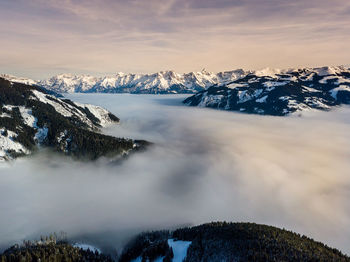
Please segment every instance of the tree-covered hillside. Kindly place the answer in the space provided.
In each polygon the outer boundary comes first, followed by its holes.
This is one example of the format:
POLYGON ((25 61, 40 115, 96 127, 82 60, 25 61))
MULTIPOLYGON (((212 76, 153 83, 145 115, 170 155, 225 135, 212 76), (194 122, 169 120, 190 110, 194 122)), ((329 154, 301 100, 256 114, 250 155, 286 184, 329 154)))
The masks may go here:
POLYGON ((172 232, 166 231, 143 233, 130 242, 126 247, 119 261, 124 262, 131 261, 136 258, 141 257, 145 261, 149 260, 153 262, 155 258, 163 257, 165 261, 172 261, 168 258, 172 251, 168 245, 163 244, 169 239, 174 239, 184 241, 192 241, 187 251, 185 262, 192 262, 255 261, 350 261, 349 257, 343 254, 338 250, 327 246, 310 238, 282 229, 274 227, 252 223, 237 223, 215 222, 194 227, 182 228, 172 232))
POLYGON ((65 242, 61 242, 57 243, 52 242, 47 244, 36 244, 20 247, 16 245, 6 250, 0 257, 0 262, 85 262, 89 261, 94 262, 111 262, 113 261, 111 257, 106 255, 100 254, 96 251, 94 252, 90 250, 84 250, 73 246, 65 242))
POLYGON ((117 122, 120 120, 111 113, 104 109, 96 106, 79 104, 66 99, 56 97, 40 87, 10 82, 4 79, 0 78, 0 157, 3 159, 10 159, 22 155, 28 154, 36 150, 38 145, 51 148, 58 152, 62 152, 69 155, 82 159, 96 159, 102 156, 119 156, 146 144, 144 141, 137 142, 130 139, 118 138, 101 134, 97 131, 102 125, 108 123, 117 122))

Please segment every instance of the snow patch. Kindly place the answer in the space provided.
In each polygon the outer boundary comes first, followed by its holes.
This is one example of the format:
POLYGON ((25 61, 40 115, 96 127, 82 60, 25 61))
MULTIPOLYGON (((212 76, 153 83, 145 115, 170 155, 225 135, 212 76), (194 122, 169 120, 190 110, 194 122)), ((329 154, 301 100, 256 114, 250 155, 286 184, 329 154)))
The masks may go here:
POLYGON ((46 139, 48 132, 48 128, 46 127, 42 128, 38 128, 36 133, 34 137, 34 140, 38 143, 44 143, 42 142, 46 139))
POLYGON ((261 103, 265 103, 268 97, 267 95, 264 96, 258 99, 256 99, 256 102, 261 103))
POLYGON ((341 91, 349 91, 350 93, 350 87, 345 85, 340 85, 340 86, 329 91, 331 95, 334 99, 337 99, 338 92, 341 91))
MULTIPOLYGON (((189 247, 192 242, 190 241, 185 241, 170 239, 168 239, 168 245, 172 248, 174 256, 172 260, 172 262, 183 262, 187 254, 187 251, 189 247)), ((140 262, 142 261, 142 257, 140 256, 135 259, 131 260, 131 262, 140 262)), ((155 262, 161 262, 163 261, 163 257, 158 257, 158 258, 153 261, 155 262)))
POLYGON ((11 131, 7 130, 7 135, 5 135, 6 131, 5 128, 1 128, 0 131, 0 159, 3 160, 9 158, 8 150, 9 151, 13 151, 17 153, 24 154, 28 154, 31 152, 30 151, 26 149, 23 145, 18 142, 14 140, 17 136, 17 134, 11 131))
POLYGON ((306 86, 302 86, 303 89, 308 91, 309 92, 313 92, 311 93, 317 92, 321 92, 319 90, 306 86))
POLYGON ((254 99, 254 98, 259 96, 263 91, 263 89, 257 89, 252 92, 248 92, 248 90, 238 91, 238 99, 239 99, 238 103, 243 103, 250 100, 254 99))
MULTIPOLYGON (((32 114, 32 110, 24 107, 25 106, 4 105, 3 107, 12 112, 13 108, 18 108, 20 112, 21 116, 23 119, 25 124, 31 127, 36 128, 36 124, 37 120, 32 114)), ((10 115, 9 117, 11 117, 10 115)))
POLYGON ((99 121, 101 126, 106 127, 107 125, 112 123, 112 122, 109 116, 109 111, 101 107, 89 104, 83 104, 75 102, 74 103, 78 106, 87 108, 99 121))
MULTIPOLYGON (((262 84, 264 85, 264 86, 269 89, 272 87, 283 86, 289 83, 287 82, 280 82, 268 81, 262 84)), ((272 88, 271 90, 273 90, 272 88)))
POLYGON ((199 107, 203 107, 213 105, 218 105, 223 97, 225 96, 223 95, 206 95, 208 96, 204 96, 200 103, 198 105, 199 107))
POLYGON ((319 83, 323 84, 327 84, 329 80, 333 80, 331 79, 336 80, 339 78, 336 76, 327 76, 323 78, 324 79, 319 80, 319 83))
POLYGON ((259 77, 261 77, 266 76, 275 78, 276 76, 276 74, 281 74, 282 70, 278 69, 264 68, 266 69, 259 70, 254 72, 255 75, 259 77))
POLYGON ((335 75, 343 68, 339 67, 322 67, 320 68, 316 68, 314 69, 317 73, 319 76, 335 75))
POLYGON ((175 262, 183 262, 187 254, 187 251, 191 243, 191 241, 183 241, 177 240, 177 241, 173 239, 169 239, 168 241, 168 245, 173 249, 174 257, 172 261, 175 262))
POLYGON ((241 87, 247 87, 248 85, 247 84, 239 83, 230 83, 232 84, 228 84, 227 87, 231 89, 233 89, 241 87))
POLYGON ((20 112, 23 119, 24 119, 24 123, 29 126, 34 128, 38 127, 36 125, 37 120, 32 114, 32 110, 21 106, 22 107, 19 107, 20 112))

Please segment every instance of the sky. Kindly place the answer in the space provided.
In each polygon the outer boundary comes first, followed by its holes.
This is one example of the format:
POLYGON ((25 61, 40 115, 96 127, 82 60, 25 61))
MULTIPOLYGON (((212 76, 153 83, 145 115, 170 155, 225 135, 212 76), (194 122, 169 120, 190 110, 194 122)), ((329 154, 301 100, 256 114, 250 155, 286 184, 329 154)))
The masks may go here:
POLYGON ((350 63, 350 1, 346 0, 268 0, 83 0, 0 0, 0 72, 39 79, 60 73, 83 73, 95 75, 106 75, 121 71, 128 73, 151 73, 163 70, 174 70, 180 73, 205 69, 215 72, 237 69, 259 69, 267 67, 278 68, 285 68, 307 66, 341 65, 350 63))

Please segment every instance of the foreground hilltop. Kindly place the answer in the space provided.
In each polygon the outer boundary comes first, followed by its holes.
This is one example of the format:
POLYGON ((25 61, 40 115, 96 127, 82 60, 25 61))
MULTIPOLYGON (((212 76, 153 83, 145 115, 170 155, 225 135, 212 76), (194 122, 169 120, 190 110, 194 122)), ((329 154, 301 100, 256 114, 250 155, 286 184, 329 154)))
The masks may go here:
POLYGON ((183 261, 177 259, 185 256, 184 262, 200 262, 208 261, 212 262, 233 261, 241 262, 264 261, 350 261, 349 257, 344 255, 339 251, 307 237, 285 230, 274 227, 252 223, 236 223, 216 222, 188 228, 182 228, 172 232, 166 231, 160 231, 141 234, 129 243, 125 249, 119 261, 121 262, 138 261, 183 261))
POLYGON ((119 122, 119 118, 101 107, 85 104, 75 103, 70 100, 57 97, 54 93, 48 91, 40 87, 12 82, 0 77, 0 160, 7 160, 32 153, 40 147, 49 147, 57 151, 80 158, 95 159, 101 156, 117 156, 126 153, 139 147, 139 143, 129 139, 124 139, 103 135, 98 132, 100 128, 109 124, 119 122))
POLYGON ((120 256, 114 256, 105 255, 98 249, 90 245, 71 245, 65 240, 58 241, 54 238, 48 238, 35 242, 25 241, 22 246, 16 245, 4 251, 0 256, 0 262, 18 262, 22 261, 31 262, 40 262, 53 261, 60 262, 67 261, 78 262, 82 261, 109 262, 113 261, 126 262, 199 262, 214 262, 233 261, 237 262, 272 261, 340 261, 349 262, 350 258, 339 251, 307 237, 279 228, 251 223, 237 223, 215 222, 189 228, 183 228, 172 231, 158 231, 147 233, 143 233, 131 240, 124 248, 120 256))
POLYGON ((207 107, 211 108, 249 113, 260 114, 283 116, 294 112, 298 112, 312 109, 329 110, 333 107, 338 105, 350 103, 350 70, 345 67, 324 67, 322 68, 308 68, 284 70, 267 70, 248 73, 244 76, 229 83, 223 84, 217 84, 199 92, 185 100, 184 103, 191 106, 207 107))

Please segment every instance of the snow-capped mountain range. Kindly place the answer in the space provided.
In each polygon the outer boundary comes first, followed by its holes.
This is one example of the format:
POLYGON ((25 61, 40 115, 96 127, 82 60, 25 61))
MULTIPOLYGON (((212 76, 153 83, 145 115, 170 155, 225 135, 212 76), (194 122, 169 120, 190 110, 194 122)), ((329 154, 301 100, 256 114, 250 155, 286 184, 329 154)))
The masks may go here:
POLYGON ((204 70, 200 72, 194 72, 183 74, 179 74, 172 71, 164 71, 152 74, 132 74, 118 73, 112 76, 98 77, 87 75, 83 75, 61 74, 50 78, 46 80, 35 80, 24 78, 19 78, 9 75, 0 75, 2 77, 14 82, 29 84, 34 84, 59 93, 73 93, 77 92, 86 93, 119 93, 150 94, 192 93, 200 91, 218 83, 222 84, 230 82, 241 77, 246 74, 244 70, 239 69, 232 71, 216 73, 211 73, 204 70))
POLYGON ((191 93, 196 94, 183 102, 188 105, 214 108, 251 113, 277 115, 285 115, 293 112, 311 109, 317 109, 328 110, 333 106, 350 103, 349 93, 350 89, 350 70, 348 66, 336 66, 334 67, 279 69, 266 69, 255 71, 246 71, 241 69, 217 73, 212 73, 205 71, 180 74, 170 71, 165 71, 152 74, 130 74, 118 73, 114 76, 98 77, 83 75, 62 74, 43 80, 36 81, 31 79, 17 77, 9 75, 0 75, 11 82, 40 86, 52 92, 63 93, 72 93, 76 92, 89 93, 121 93, 144 94, 158 94, 191 93))
POLYGON ((0 161, 11 159, 34 152, 41 147, 49 147, 58 152, 62 152, 68 155, 86 159, 95 159, 103 155, 114 156, 119 156, 139 147, 145 141, 136 141, 108 136, 99 133, 99 128, 115 122, 119 122, 118 118, 107 110, 98 106, 77 103, 70 100, 56 97, 42 88, 37 86, 32 86, 20 83, 12 82, 0 77, 0 161))
POLYGON ((277 115, 281 116, 296 112, 313 109, 328 110, 335 106, 343 104, 350 104, 350 69, 343 66, 337 67, 307 68, 283 70, 270 69, 259 71, 251 72, 228 83, 222 84, 219 83, 199 92, 185 100, 184 103, 191 106, 208 107, 212 108, 258 114, 277 115))
MULTIPOLYGON (((256 71, 239 69, 230 71, 214 73, 203 70, 200 72, 193 72, 182 74, 177 73, 173 71, 163 71, 152 74, 132 74, 118 73, 114 75, 102 77, 98 77, 86 75, 60 74, 45 80, 34 80, 26 78, 9 75, 0 75, 2 77, 12 82, 16 82, 31 85, 37 85, 59 93, 120 93, 149 94, 194 93, 205 90, 213 86, 223 86, 248 77, 254 75, 257 79, 270 78, 276 82, 293 82, 310 78, 315 75, 323 78, 329 76, 335 76, 339 78, 339 85, 348 79, 346 75, 349 71, 348 67, 344 66, 337 67, 303 68, 282 70, 278 69, 265 69, 256 71)), ((250 84, 253 80, 244 84, 250 84)), ((303 81, 306 85, 308 81, 303 81)))

